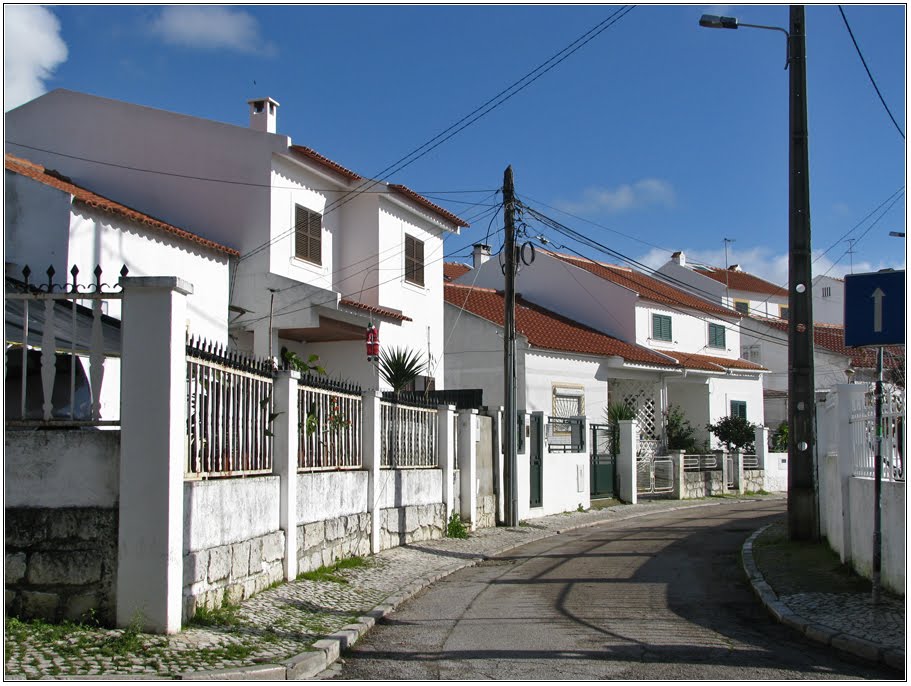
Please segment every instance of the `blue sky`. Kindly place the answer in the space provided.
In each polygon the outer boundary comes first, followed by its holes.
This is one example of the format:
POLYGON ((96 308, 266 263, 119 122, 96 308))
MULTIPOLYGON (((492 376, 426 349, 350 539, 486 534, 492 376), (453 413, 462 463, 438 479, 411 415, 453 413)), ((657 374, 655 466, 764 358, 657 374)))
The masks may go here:
MULTIPOLYGON (((728 238, 728 261, 781 284, 787 279, 788 78, 783 34, 746 28, 730 31, 699 28, 701 13, 736 15, 741 22, 788 27, 788 6, 640 5, 497 108, 387 180, 408 185, 472 222, 472 228, 447 242, 449 255, 465 254, 472 243, 486 239, 497 249, 501 241, 496 220, 488 237, 489 208, 507 165, 514 168, 517 194, 531 206, 620 253, 655 267, 675 250, 685 250, 688 258, 724 266, 724 238, 728 238)), ((616 12, 621 6, 109 6, 4 7, 5 110, 51 89, 61 87, 245 126, 249 98, 269 96, 279 100, 278 131, 364 175, 375 175, 454 124, 616 12)), ((905 230, 904 186, 906 173, 905 144, 876 95, 835 5, 809 5, 806 10, 812 232, 816 274, 857 272, 905 265, 905 243, 888 232, 905 230)), ((878 87, 903 132, 906 102, 905 7, 848 5, 843 8, 878 87)), ((604 261, 618 261, 569 241, 531 221, 529 230, 604 261)))

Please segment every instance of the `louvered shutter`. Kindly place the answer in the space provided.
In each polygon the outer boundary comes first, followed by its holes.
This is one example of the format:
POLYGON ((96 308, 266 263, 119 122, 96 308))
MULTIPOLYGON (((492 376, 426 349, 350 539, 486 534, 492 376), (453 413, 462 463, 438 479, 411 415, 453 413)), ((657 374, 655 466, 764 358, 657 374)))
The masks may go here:
POLYGON ((300 206, 295 207, 295 257, 312 262, 316 264, 321 264, 321 214, 309 210, 300 206))
POLYGON ((411 236, 406 234, 405 239, 405 280, 411 283, 422 286, 424 285, 424 243, 411 236))

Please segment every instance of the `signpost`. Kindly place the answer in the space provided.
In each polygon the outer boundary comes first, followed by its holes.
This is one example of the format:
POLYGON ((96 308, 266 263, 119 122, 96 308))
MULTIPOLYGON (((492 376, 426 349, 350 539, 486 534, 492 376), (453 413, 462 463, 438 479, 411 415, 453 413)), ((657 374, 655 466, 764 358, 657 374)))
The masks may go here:
POLYGON ((905 341, 905 272, 888 269, 872 273, 845 276, 845 346, 850 347, 877 346, 877 374, 875 396, 876 447, 874 475, 874 519, 872 573, 872 602, 877 603, 880 598, 882 547, 881 518, 882 464, 882 403, 883 345, 902 345, 905 341))

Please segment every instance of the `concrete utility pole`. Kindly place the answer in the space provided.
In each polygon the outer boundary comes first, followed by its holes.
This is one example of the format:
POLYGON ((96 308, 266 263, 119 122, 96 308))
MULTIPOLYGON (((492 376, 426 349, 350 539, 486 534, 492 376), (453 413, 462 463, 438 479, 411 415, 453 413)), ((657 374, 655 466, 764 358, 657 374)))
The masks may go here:
POLYGON ((789 428, 788 497, 788 527, 791 540, 819 540, 819 522, 816 486, 815 390, 814 381, 811 249, 806 82, 805 22, 803 5, 791 5, 790 11, 789 52, 790 110, 789 195, 789 352, 788 400, 789 428))
POLYGON ((515 199, 512 167, 508 166, 504 174, 503 195, 506 238, 504 248, 505 263, 504 268, 505 283, 504 296, 505 305, 504 322, 504 450, 505 454, 504 487, 507 502, 504 511, 507 526, 518 526, 517 469, 517 418, 516 395, 515 326, 515 287, 516 265, 515 234, 515 199))

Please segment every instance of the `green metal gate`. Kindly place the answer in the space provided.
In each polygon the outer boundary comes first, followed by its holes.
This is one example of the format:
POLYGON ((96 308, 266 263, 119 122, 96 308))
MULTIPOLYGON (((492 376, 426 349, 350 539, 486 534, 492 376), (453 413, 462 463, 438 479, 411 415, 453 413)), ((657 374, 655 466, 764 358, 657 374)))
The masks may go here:
POLYGON ((609 425, 591 425, 590 479, 590 495, 594 498, 614 497, 615 489, 616 459, 611 450, 611 434, 609 425))
POLYGON ((529 444, 530 476, 530 507, 542 507, 543 471, 543 414, 535 413, 530 416, 530 439, 529 444))

